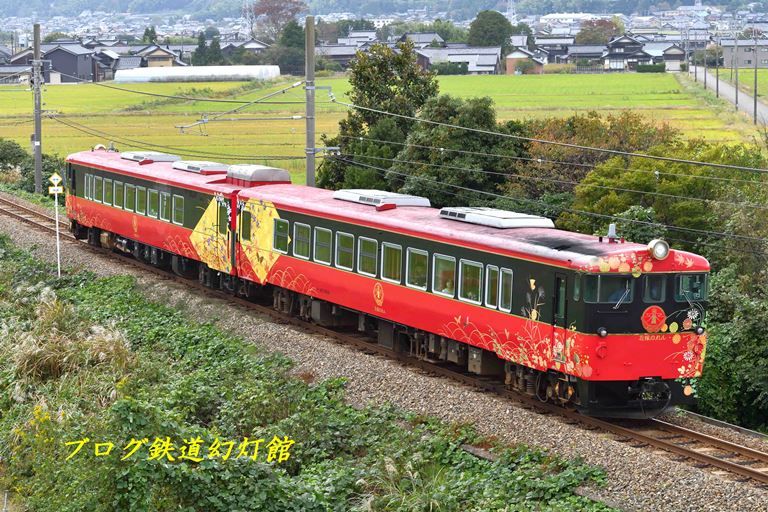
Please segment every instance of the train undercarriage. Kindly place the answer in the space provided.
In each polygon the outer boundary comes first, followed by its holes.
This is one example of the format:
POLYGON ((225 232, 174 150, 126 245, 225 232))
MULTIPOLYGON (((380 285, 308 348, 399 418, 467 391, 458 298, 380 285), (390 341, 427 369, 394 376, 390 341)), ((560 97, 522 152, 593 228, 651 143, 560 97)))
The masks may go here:
POLYGON ((274 309, 326 327, 364 333, 378 344, 396 352, 412 356, 435 364, 452 365, 464 372, 503 382, 510 389, 537 398, 541 401, 576 409, 589 416, 621 418, 647 418, 655 416, 674 405, 692 403, 692 399, 684 395, 682 385, 676 381, 650 377, 636 381, 588 381, 556 371, 541 371, 501 359, 493 352, 434 334, 398 324, 335 304, 272 285, 264 286, 211 269, 205 264, 95 228, 87 228, 72 220, 71 231, 78 239, 85 239, 92 245, 129 254, 139 261, 171 272, 183 278, 197 280, 206 287, 225 291, 245 298, 271 302, 274 309))

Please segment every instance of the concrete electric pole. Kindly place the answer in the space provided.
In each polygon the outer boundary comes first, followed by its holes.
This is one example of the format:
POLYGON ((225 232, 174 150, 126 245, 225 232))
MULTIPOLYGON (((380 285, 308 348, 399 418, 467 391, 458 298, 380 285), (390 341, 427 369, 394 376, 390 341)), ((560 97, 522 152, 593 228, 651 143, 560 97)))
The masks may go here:
POLYGON ((43 77, 42 70, 41 51, 40 24, 34 24, 34 50, 33 71, 32 75, 33 79, 34 101, 34 127, 35 131, 33 143, 35 172, 35 194, 42 194, 42 143, 41 134, 42 130, 41 119, 41 107, 42 103, 41 98, 41 84, 43 77))
POLYGON ((306 185, 315 187, 315 155, 316 151, 315 144, 315 31, 314 16, 307 16, 305 22, 305 80, 306 102, 306 185))

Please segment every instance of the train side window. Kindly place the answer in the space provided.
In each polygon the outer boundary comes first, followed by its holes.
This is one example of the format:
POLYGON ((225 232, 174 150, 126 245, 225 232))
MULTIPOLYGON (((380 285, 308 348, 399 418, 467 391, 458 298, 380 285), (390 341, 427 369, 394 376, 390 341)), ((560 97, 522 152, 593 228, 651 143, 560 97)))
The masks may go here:
POLYGON ((459 267, 459 299, 477 304, 481 304, 481 297, 483 265, 472 261, 460 260, 459 267))
POLYGON ((485 300, 485 306, 495 309, 498 305, 498 301, 499 289, 498 285, 499 277, 499 268, 495 266, 489 265, 486 267, 485 300))
POLYGON ((408 248, 407 253, 407 260, 406 265, 407 269, 406 284, 410 287, 426 290, 427 286, 428 256, 428 252, 417 249, 408 248))
POLYGON ((245 241, 251 241, 252 220, 252 216, 251 212, 247 211, 242 211, 240 216, 241 234, 241 239, 245 241))
POLYGON ((92 194, 91 190, 92 188, 93 176, 90 174, 86 174, 84 177, 84 183, 85 181, 84 189, 84 193, 83 197, 86 199, 92 199, 92 194))
POLYGON ((454 257, 438 254, 433 255, 433 279, 432 288, 433 292, 444 296, 451 297, 455 297, 456 267, 456 261, 454 257))
POLYGON ((274 230, 273 249, 277 252, 288 254, 289 234, 289 221, 282 219, 274 219, 274 230))
POLYGON ((160 192, 160 202, 159 215, 160 219, 166 221, 171 222, 171 207, 170 194, 166 192, 160 192))
POLYGON ((354 236, 346 233, 336 232, 336 267, 348 270, 353 270, 354 258, 354 236))
POLYGON ((581 296, 581 274, 576 274, 574 277, 574 283, 573 300, 574 302, 578 302, 580 300, 581 296))
POLYGON ((707 274, 681 274, 676 276, 675 296, 675 300, 679 302, 698 301, 707 300, 708 292, 707 274))
POLYGON ((184 197, 179 195, 173 195, 173 213, 172 211, 173 219, 173 223, 179 225, 184 225, 184 197))
POLYGON ((108 205, 112 205, 113 193, 113 189, 112 180, 105 178, 103 184, 103 204, 108 205))
POLYGON ((103 178, 99 176, 94 176, 94 188, 93 201, 100 203, 102 202, 103 186, 103 178))
POLYGON ((218 231, 221 235, 225 235, 227 231, 227 228, 229 221, 226 204, 218 203, 217 206, 217 217, 218 231))
POLYGON ((384 242, 386 243, 382 243, 382 258, 381 273, 382 279, 395 283, 400 284, 401 280, 402 266, 402 246, 384 242))
POLYGON ((124 206, 125 210, 130 211, 134 211, 136 200, 136 188, 134 185, 126 184, 125 187, 125 195, 124 206))
POLYGON ((157 218, 159 209, 159 195, 158 191, 149 189, 148 193, 147 210, 147 215, 154 218, 157 218))
POLYGON ((311 229, 309 225, 301 223, 294 223, 293 255, 303 259, 309 259, 310 255, 311 239, 311 229))
POLYGON ((597 276, 591 275, 585 277, 583 297, 585 302, 590 303, 596 303, 615 304, 620 302, 625 304, 633 301, 633 285, 632 278, 628 276, 614 275, 603 275, 597 276))
POLYGON ((146 188, 138 186, 136 189, 136 213, 144 215, 146 213, 147 197, 146 188))
POLYGON ((500 310, 507 312, 511 312, 512 307, 513 287, 513 272, 508 269, 502 268, 501 273, 500 285, 499 306, 500 310))
POLYGON ((644 275, 644 283, 643 300, 647 303, 657 303, 664 302, 666 295, 666 275, 650 274, 644 275))
POLYGON ((330 265, 331 261, 331 252, 332 232, 328 229, 317 227, 314 230, 315 241, 314 239, 314 261, 327 265, 330 265))
POLYGON ((357 265, 358 271, 362 274, 375 277, 378 264, 378 243, 376 240, 364 237, 359 237, 358 242, 358 256, 357 265))
POLYGON ((124 192, 124 184, 119 181, 114 181, 114 206, 118 208, 123 208, 124 192))

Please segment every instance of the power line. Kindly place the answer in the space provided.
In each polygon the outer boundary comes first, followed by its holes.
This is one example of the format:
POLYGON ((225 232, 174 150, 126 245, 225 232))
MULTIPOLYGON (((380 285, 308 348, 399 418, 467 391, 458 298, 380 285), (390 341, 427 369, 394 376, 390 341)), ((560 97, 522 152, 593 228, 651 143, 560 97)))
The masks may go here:
MULTIPOLYGON (((559 206, 546 203, 540 200, 510 197, 490 192, 477 190, 462 186, 448 183, 440 182, 419 176, 415 176, 359 162, 345 158, 338 158, 340 160, 353 165, 370 168, 380 172, 383 176, 387 173, 392 173, 399 176, 410 177, 436 185, 447 186, 462 190, 507 200, 522 201, 539 204, 552 208, 571 213, 614 220, 621 222, 627 222, 655 227, 662 227, 673 230, 695 234, 703 236, 724 238, 723 237, 763 243, 768 242, 768 240, 761 238, 706 230, 702 230, 671 225, 625 218, 559 206)), ((327 158, 335 158, 332 155, 327 158)))
POLYGON ((454 149, 437 146, 431 146, 405 142, 396 142, 360 136, 349 136, 338 134, 337 137, 353 140, 361 141, 365 140, 378 143, 394 145, 404 147, 411 147, 455 153, 479 156, 498 158, 542 164, 543 163, 584 168, 595 170, 599 165, 600 169, 653 174, 656 176, 668 176, 686 178, 694 177, 699 179, 750 184, 756 184, 754 180, 721 177, 705 175, 692 176, 689 174, 671 173, 648 169, 632 169, 625 167, 610 166, 605 163, 593 164, 554 160, 538 157, 525 157, 467 150, 454 149))
POLYGON ((136 148, 144 148, 149 147, 177 153, 183 156, 209 158, 213 157, 231 160, 251 161, 256 160, 294 160, 303 159, 303 156, 258 155, 256 156, 239 156, 203 151, 190 151, 184 148, 156 144, 145 141, 118 136, 79 124, 72 121, 65 121, 56 116, 50 116, 54 121, 67 126, 77 131, 93 136, 101 138, 107 138, 125 146, 136 148))
POLYGON ((768 173, 768 170, 749 167, 726 164, 713 163, 668 157, 610 149, 586 146, 570 143, 546 140, 498 132, 477 128, 465 127, 458 125, 390 112, 340 101, 332 95, 332 101, 341 105, 371 112, 410 120, 422 123, 458 129, 472 132, 543 144, 604 153, 635 158, 645 158, 654 160, 735 170, 739 170, 763 173, 768 173))
MULTIPOLYGON (((175 99, 189 101, 236 104, 247 105, 253 103, 253 101, 239 100, 232 100, 217 98, 196 97, 179 95, 172 95, 142 91, 120 87, 99 82, 95 82, 72 75, 61 73, 62 76, 69 77, 84 83, 91 83, 97 86, 129 93, 169 99, 175 99)), ((296 102, 300 103, 304 102, 296 102)))
POLYGON ((575 185, 582 187, 596 188, 613 191, 629 193, 634 193, 681 200, 691 200, 704 201, 731 206, 744 207, 749 207, 757 209, 768 210, 768 207, 754 203, 723 201, 725 200, 710 199, 679 195, 650 191, 646 191, 609 186, 551 178, 533 176, 529 176, 511 173, 498 172, 440 164, 435 164, 424 162, 363 155, 357 155, 341 154, 345 156, 364 158, 416 165, 419 165, 470 172, 536 181, 542 181, 563 184, 575 185))

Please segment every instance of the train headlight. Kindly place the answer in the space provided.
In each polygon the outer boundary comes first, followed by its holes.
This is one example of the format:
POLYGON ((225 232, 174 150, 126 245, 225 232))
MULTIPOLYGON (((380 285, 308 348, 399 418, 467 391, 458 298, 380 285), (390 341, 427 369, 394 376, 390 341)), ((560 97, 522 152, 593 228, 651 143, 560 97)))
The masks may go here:
POLYGON ((598 337, 599 336, 605 338, 608 334, 608 332, 606 328, 604 327, 599 327, 597 330, 598 337))
POLYGON ((697 326, 694 331, 695 331, 696 334, 700 336, 704 334, 705 330, 706 329, 702 326, 697 326))
POLYGON ((666 259, 669 254, 670 250, 669 245, 666 241, 658 239, 653 239, 648 245, 648 249, 653 258, 658 260, 662 260, 666 259))

